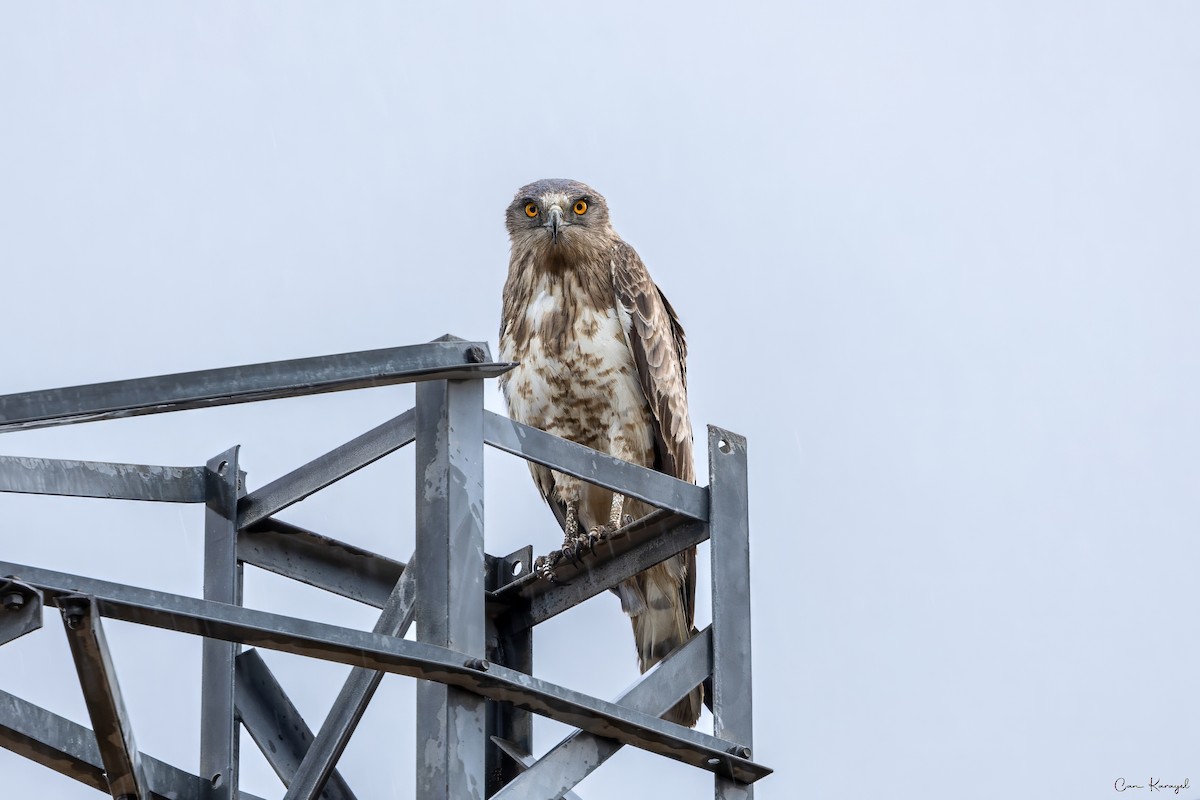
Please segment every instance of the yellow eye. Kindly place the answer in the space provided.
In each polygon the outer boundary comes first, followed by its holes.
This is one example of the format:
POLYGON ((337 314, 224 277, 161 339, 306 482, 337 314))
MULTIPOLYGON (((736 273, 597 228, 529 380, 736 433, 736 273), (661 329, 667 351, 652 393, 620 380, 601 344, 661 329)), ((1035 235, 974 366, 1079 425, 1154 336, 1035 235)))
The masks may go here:
POLYGON ((535 217, 539 214, 537 204, 530 202, 532 203, 527 203, 524 210, 527 216, 531 218, 535 217))
POLYGON ((578 200, 575 204, 573 208, 575 214, 580 215, 584 214, 587 210, 588 206, 586 202, 582 200, 578 200))

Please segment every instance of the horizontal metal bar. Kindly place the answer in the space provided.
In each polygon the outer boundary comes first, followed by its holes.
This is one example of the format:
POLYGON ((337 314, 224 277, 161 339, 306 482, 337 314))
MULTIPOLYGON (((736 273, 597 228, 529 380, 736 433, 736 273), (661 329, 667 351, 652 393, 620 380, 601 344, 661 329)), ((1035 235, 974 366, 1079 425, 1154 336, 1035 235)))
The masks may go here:
POLYGON ((238 528, 242 529, 270 516, 412 442, 415 435, 415 411, 411 409, 302 466, 240 499, 238 506, 238 528))
MULTIPOLYGON (((522 773, 533 767, 539 761, 530 754, 519 748, 515 743, 493 735, 490 740, 504 753, 517 764, 522 773)), ((548 797, 554 797, 563 800, 583 800, 578 794, 570 790, 553 795, 542 795, 548 797)), ((491 796, 493 798, 500 798, 499 793, 491 796)))
MULTIPOLYGON (((273 516, 238 532, 238 557, 242 562, 377 608, 384 607, 393 588, 406 568, 404 563, 285 522, 273 516)), ((505 611, 502 603, 489 595, 489 613, 499 614, 505 611)), ((522 562, 522 574, 529 574, 531 559, 521 560, 517 553, 506 562, 510 568, 514 560, 522 562)))
POLYGON ((367 351, 264 363, 22 393, 0 396, 0 432, 208 407, 436 379, 497 377, 515 365, 491 362, 487 343, 454 340, 367 351))
MULTIPOLYGON (((236 711, 244 726, 285 786, 290 786, 302 761, 314 738, 310 729, 256 649, 250 649, 236 656, 236 711)), ((338 772, 334 769, 322 796, 326 800, 354 800, 355 796, 338 772)))
MULTIPOLYGON (((493 796, 493 800, 517 800, 534 797, 560 797, 597 769, 623 746, 621 742, 582 731, 576 731, 553 748, 527 770, 493 796)), ((700 683, 712 672, 711 630, 707 627, 657 664, 613 702, 655 716, 662 715, 700 683)))
POLYGON ((58 495, 133 500, 190 503, 204 502, 204 467, 174 467, 7 456, 0 456, 0 492, 58 495))
POLYGON ((104 767, 109 792, 114 799, 147 800, 148 789, 127 710, 124 703, 99 614, 95 612, 92 598, 85 596, 67 596, 58 598, 65 630, 104 767))
MULTIPOLYGON (((305 754, 286 795, 284 800, 315 800, 348 743, 385 673, 363 667, 355 667, 351 671, 314 741, 305 754)), ((374 633, 403 638, 413 622, 416 590, 416 583, 412 559, 398 581, 373 629, 374 633)))
POLYGON ((684 550, 708 539, 708 527, 706 523, 688 521, 679 515, 660 510, 628 525, 597 546, 595 552, 583 554, 577 564, 564 559, 556 563, 552 580, 531 573, 490 594, 493 602, 512 607, 500 625, 512 631, 539 624, 684 550), (525 598, 529 603, 516 603, 517 598, 525 598))
POLYGON ((238 557, 243 562, 377 608, 382 608, 405 568, 404 564, 394 560, 270 517, 238 533, 238 557))
MULTIPOLYGON (((107 793, 109 788, 94 731, 6 692, 0 690, 0 746, 95 789, 107 793)), ((140 757, 150 795, 154 800, 205 800, 208 790, 207 781, 142 753, 140 757)), ((241 791, 239 800, 262 800, 253 794, 241 791)))
POLYGON ((485 441, 488 445, 558 471, 641 500, 656 507, 673 511, 694 520, 708 521, 708 493, 706 489, 645 467, 641 467, 515 421, 489 411, 485 411, 484 429, 485 441))
POLYGON ((81 592, 93 595, 102 614, 116 619, 410 676, 456 686, 621 742, 745 782, 754 782, 772 770, 728 751, 736 744, 543 681, 515 670, 487 664, 447 648, 239 607, 0 561, 0 573, 12 573, 49 596, 81 592))

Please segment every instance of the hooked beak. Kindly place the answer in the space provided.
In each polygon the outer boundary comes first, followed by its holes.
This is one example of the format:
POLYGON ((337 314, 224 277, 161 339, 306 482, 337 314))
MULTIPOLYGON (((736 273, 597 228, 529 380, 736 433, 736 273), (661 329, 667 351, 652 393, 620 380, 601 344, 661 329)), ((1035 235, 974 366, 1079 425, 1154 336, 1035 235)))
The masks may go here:
POLYGON ((552 236, 552 242, 556 244, 563 217, 561 208, 556 204, 549 209, 549 220, 544 226, 550 228, 552 236))

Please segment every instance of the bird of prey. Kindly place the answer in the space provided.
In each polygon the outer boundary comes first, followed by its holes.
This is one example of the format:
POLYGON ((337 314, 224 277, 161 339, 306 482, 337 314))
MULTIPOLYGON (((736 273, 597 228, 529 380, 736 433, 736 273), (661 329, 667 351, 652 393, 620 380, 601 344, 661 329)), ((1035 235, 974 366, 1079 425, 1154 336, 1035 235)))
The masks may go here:
MULTIPOLYGON (((499 380, 512 419, 619 458, 694 483, 693 442, 686 397, 685 338, 678 317, 637 254, 612 228, 606 199, 583 182, 555 179, 537 181, 519 189, 505 216, 512 249, 504 291, 500 337, 501 359, 520 363, 499 380)), ((694 547, 621 583, 615 590, 632 622, 640 669, 644 672, 693 636, 696 576, 694 547)), ((563 548, 540 562, 543 572, 561 556, 575 556, 614 531, 627 520, 648 514, 652 508, 637 500, 585 483, 577 478, 530 463, 536 486, 559 518, 565 533, 563 548)), ((698 720, 703 691, 698 687, 663 717, 691 727, 698 720)))

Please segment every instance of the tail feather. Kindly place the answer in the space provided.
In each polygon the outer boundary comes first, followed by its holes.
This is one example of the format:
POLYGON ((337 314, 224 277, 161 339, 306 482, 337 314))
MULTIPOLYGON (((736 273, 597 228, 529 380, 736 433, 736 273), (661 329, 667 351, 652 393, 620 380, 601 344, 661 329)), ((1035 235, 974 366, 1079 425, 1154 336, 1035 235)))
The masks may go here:
MULTIPOLYGON (((691 638, 694 631, 684 593, 686 570, 684 556, 676 556, 622 583, 618 590, 623 608, 631 617, 640 669, 643 673, 691 638)), ((698 721, 703 701, 703 687, 697 687, 662 717, 666 720, 691 727, 698 721)))

